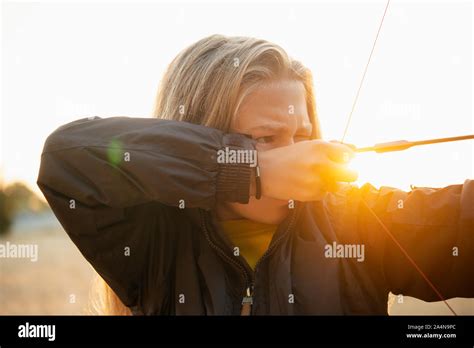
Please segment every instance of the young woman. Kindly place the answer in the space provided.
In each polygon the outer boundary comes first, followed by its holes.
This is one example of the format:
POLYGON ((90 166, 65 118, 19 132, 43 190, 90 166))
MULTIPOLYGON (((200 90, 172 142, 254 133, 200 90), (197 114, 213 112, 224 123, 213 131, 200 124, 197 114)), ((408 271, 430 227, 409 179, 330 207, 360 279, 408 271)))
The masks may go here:
POLYGON ((322 141, 316 114, 311 72, 300 63, 292 59, 277 45, 253 38, 213 35, 197 42, 180 53, 170 64, 160 84, 154 118, 86 118, 61 126, 46 141, 37 183, 69 236, 111 289, 107 313, 158 314, 387 314, 387 296, 389 291, 431 301, 453 297, 474 297, 473 271, 474 181, 439 189, 420 188, 407 192, 389 188, 376 189, 368 184, 360 188, 349 184, 357 175, 345 166, 353 151, 348 146, 322 141), (393 240, 392 234, 438 290, 438 295, 393 240), (257 163, 249 161, 257 150, 257 163))

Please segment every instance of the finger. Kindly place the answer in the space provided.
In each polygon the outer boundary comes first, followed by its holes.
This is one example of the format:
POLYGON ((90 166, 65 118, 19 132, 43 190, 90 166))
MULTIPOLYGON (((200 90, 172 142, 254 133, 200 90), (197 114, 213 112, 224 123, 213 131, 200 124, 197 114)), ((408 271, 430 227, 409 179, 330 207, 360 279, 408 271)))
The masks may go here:
POLYGON ((341 182, 338 182, 330 181, 328 182, 324 182, 322 185, 323 190, 326 192, 336 192, 338 191, 340 186, 342 185, 341 182))
POLYGON ((330 142, 323 145, 327 156, 330 160, 339 163, 348 163, 355 155, 354 151, 351 147, 346 144, 339 143, 335 142, 330 142))
POLYGON ((358 177, 358 173, 354 170, 349 168, 345 165, 340 164, 336 163, 327 163, 322 174, 324 180, 328 182, 351 182, 356 181, 358 177))
POLYGON ((338 182, 330 181, 322 181, 321 186, 321 190, 324 192, 334 192, 336 191, 337 183, 338 182))
POLYGON ((355 151, 358 148, 355 145, 347 143, 342 143, 341 141, 335 140, 330 140, 330 143, 335 143, 342 144, 348 146, 353 150, 355 151))

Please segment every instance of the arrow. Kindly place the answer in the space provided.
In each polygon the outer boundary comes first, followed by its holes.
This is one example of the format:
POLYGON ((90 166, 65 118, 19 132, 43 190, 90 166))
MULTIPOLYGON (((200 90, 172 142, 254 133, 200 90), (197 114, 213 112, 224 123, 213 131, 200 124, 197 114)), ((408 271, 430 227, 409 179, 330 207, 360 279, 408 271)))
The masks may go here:
POLYGON ((364 147, 355 149, 356 152, 369 152, 374 151, 378 153, 390 152, 397 151, 401 151, 415 146, 449 142, 465 140, 474 139, 474 134, 472 135, 468 135, 452 137, 440 138, 425 140, 417 141, 413 141, 401 140, 390 142, 376 144, 371 147, 364 147))

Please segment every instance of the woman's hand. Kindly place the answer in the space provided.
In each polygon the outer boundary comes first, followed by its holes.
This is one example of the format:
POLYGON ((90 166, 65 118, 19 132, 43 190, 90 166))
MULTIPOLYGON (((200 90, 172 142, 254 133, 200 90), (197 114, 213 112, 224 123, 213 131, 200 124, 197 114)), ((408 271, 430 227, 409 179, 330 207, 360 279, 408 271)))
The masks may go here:
POLYGON ((326 192, 334 189, 338 182, 349 182, 357 180, 357 172, 346 167, 348 162, 355 154, 349 146, 338 143, 331 143, 320 140, 300 141, 290 146, 276 148, 258 153, 258 162, 260 170, 262 189, 262 195, 276 199, 287 200, 292 199, 300 201, 310 201, 322 199, 326 192))

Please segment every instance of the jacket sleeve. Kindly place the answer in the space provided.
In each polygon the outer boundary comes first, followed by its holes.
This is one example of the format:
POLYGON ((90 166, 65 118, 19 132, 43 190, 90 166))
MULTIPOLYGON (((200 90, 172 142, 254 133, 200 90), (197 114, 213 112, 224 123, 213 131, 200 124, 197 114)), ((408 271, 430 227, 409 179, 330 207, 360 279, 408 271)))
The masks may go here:
POLYGON ((474 180, 466 180, 463 184, 450 186, 443 188, 416 188, 409 192, 387 187, 383 187, 378 190, 368 184, 360 188, 352 187, 341 196, 334 195, 329 201, 334 220, 340 234, 345 236, 347 240, 357 241, 365 245, 367 267, 374 274, 382 288, 396 294, 402 294, 415 297, 426 301, 440 301, 439 297, 412 263, 408 260, 407 255, 411 258, 445 299, 455 297, 474 297, 473 267, 474 261, 474 180), (346 237, 350 232, 352 237, 346 237))
POLYGON ((226 147, 238 149, 254 149, 254 142, 245 136, 237 134, 226 134, 216 129, 183 122, 145 118, 112 117, 103 119, 96 117, 78 120, 60 127, 47 138, 42 155, 38 183, 53 211, 70 237, 85 257, 112 288, 126 305, 134 307, 143 295, 142 288, 151 277, 164 281, 173 251, 172 221, 179 218, 179 207, 212 209, 217 200, 234 202, 247 203, 249 198, 250 168, 248 164, 226 164, 217 162, 217 151, 226 147))

